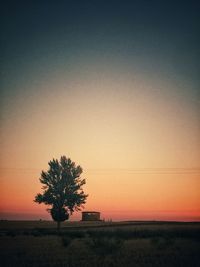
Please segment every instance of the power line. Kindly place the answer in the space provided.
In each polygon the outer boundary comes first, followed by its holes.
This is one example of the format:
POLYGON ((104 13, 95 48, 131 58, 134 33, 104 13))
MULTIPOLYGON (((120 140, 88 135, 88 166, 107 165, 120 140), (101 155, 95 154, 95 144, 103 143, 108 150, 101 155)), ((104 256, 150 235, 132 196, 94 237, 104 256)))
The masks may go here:
MULTIPOLYGON (((86 167, 85 172, 100 174, 102 174, 116 172, 122 173, 137 174, 200 174, 200 168, 196 167, 190 168, 176 168, 172 167, 174 168, 129 168, 125 169, 119 168, 103 168, 101 169, 97 168, 91 169, 87 168, 86 167)), ((0 168, 0 171, 17 171, 37 172, 41 173, 41 169, 37 168, 17 168, 19 167, 13 168, 8 168, 4 167, 6 168, 0 168)))

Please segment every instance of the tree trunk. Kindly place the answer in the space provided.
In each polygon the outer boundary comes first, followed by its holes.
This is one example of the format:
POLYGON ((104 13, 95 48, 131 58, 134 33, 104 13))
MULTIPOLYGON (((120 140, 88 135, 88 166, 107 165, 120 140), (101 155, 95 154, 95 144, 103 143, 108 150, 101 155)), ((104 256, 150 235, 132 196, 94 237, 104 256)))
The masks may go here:
POLYGON ((59 221, 57 221, 57 228, 58 234, 60 231, 60 226, 61 222, 59 221))

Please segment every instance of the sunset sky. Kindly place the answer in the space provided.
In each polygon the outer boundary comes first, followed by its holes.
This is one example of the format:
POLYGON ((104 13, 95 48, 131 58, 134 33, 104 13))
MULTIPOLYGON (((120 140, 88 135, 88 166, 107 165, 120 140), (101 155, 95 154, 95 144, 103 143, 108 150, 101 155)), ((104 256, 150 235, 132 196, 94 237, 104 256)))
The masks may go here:
MULTIPOLYGON (((198 1, 47 1, 40 1, 18 1, 14 4, 4 0, 1 17, 1 53, 0 138, 0 199, 1 219, 51 219, 44 206, 33 202, 34 196, 42 190, 39 180, 41 170, 47 170, 49 160, 65 155, 83 167, 83 176, 86 180, 85 191, 89 195, 85 209, 101 211, 101 218, 117 220, 200 220, 200 97, 199 22, 200 6, 198 1)), ((80 212, 73 215, 72 220, 79 220, 80 212)))

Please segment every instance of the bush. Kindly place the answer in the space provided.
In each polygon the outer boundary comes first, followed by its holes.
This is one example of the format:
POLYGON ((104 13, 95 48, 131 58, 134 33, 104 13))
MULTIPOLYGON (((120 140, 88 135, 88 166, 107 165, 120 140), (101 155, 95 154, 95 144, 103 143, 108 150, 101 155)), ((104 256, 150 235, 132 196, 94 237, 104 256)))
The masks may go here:
POLYGON ((108 254, 114 254, 116 253, 122 248, 123 242, 121 239, 115 238, 111 238, 111 239, 103 237, 100 238, 100 237, 97 238, 95 237, 88 239, 87 243, 91 249, 96 253, 94 254, 102 255, 104 256, 108 254))
POLYGON ((8 235, 6 236, 15 237, 16 236, 16 232, 13 230, 8 231, 6 234, 8 235))
POLYGON ((64 234, 67 236, 71 238, 84 238, 85 237, 85 233, 82 231, 78 231, 80 230, 76 231, 69 231, 66 233, 64 234))
POLYGON ((36 237, 41 236, 42 236, 42 233, 36 230, 33 230, 32 233, 32 235, 36 237))
POLYGON ((64 236, 62 238, 62 244, 64 247, 68 247, 70 245, 71 241, 72 241, 70 237, 64 236))
POLYGON ((153 237, 151 240, 151 244, 155 246, 158 249, 165 249, 169 247, 174 245, 175 241, 173 238, 166 236, 164 237, 153 237))

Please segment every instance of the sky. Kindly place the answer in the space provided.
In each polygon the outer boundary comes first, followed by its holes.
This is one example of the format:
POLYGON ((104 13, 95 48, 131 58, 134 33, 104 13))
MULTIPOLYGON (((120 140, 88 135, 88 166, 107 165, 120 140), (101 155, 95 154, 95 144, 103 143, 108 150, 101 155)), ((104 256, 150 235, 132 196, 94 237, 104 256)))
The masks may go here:
MULTIPOLYGON (((1 13, 1 64, 0 123, 0 203, 0 219, 51 219, 44 206, 33 202, 34 196, 42 190, 39 180, 41 170, 48 170, 48 162, 52 159, 65 155, 83 167, 83 176, 86 180, 84 190, 89 196, 84 210, 95 210, 101 212, 101 217, 107 220, 200 220, 200 137, 199 104, 200 100, 199 21, 200 6, 198 1, 40 1, 3 1, 1 13)), ((80 220, 81 212, 74 214, 70 220, 80 220)))

